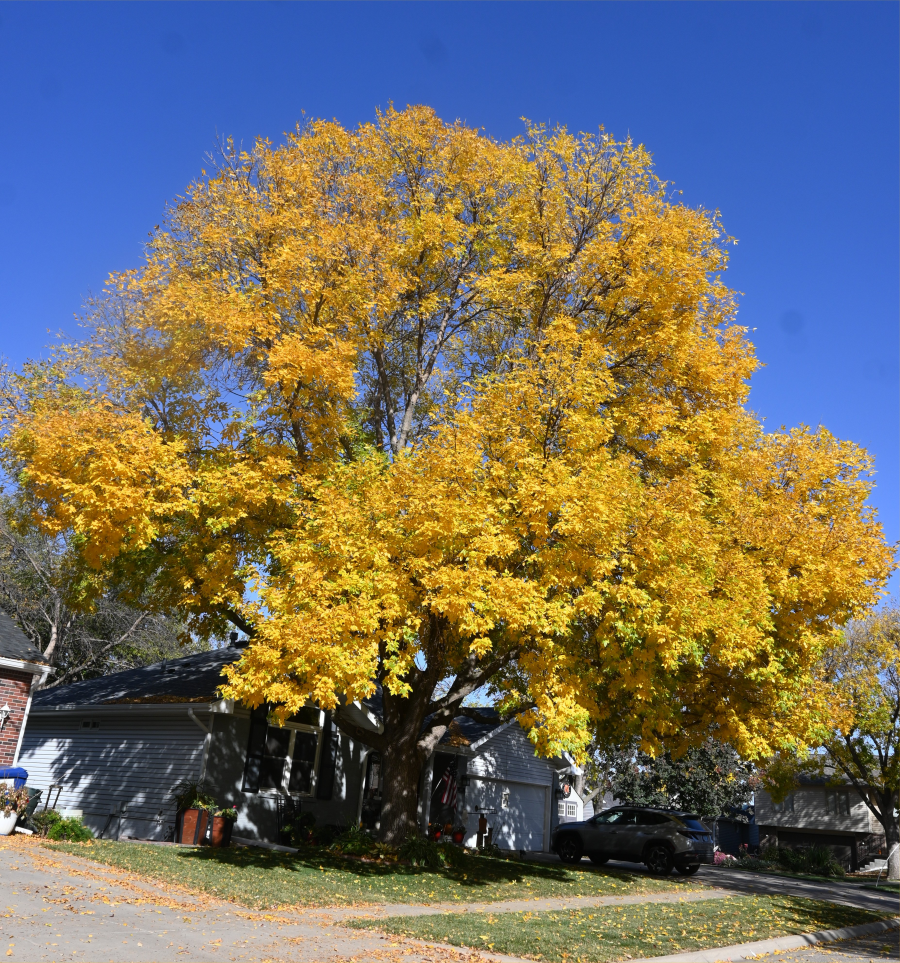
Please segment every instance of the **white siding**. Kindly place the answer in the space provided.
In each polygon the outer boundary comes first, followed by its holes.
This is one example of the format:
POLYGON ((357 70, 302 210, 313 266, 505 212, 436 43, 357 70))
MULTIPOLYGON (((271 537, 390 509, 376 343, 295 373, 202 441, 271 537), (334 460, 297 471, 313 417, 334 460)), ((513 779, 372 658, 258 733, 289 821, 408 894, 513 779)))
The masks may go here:
MULTIPOLYGON (((30 715, 18 764, 28 771, 28 785, 43 790, 42 806, 51 783, 63 785, 57 809, 83 809, 85 823, 97 832, 104 828, 110 811, 124 801, 128 810, 121 826, 121 834, 163 839, 167 826, 174 824, 175 808, 170 789, 183 778, 198 778, 202 758, 204 734, 188 716, 125 714, 94 714, 100 728, 81 729, 82 718, 91 718, 90 709, 81 714, 30 715)), ((212 717, 204 715, 201 720, 207 725, 212 717)), ((109 827, 115 833, 117 820, 109 827)))

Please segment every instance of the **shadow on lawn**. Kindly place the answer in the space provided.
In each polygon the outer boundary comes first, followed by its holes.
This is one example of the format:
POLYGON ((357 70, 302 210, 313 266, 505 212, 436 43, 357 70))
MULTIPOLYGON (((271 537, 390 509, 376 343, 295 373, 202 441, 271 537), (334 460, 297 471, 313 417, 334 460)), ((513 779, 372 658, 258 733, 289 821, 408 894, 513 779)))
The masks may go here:
POLYGON ((363 879, 442 877, 464 887, 485 887, 502 883, 521 882, 527 879, 564 882, 571 881, 576 874, 588 874, 607 877, 624 883, 642 881, 642 875, 625 871, 598 870, 593 868, 522 862, 518 860, 476 856, 467 857, 459 866, 432 869, 400 863, 368 861, 340 856, 323 849, 313 849, 297 854, 285 854, 247 847, 230 849, 188 849, 179 851, 178 856, 183 859, 232 867, 259 869, 279 868, 288 871, 319 871, 323 868, 338 871, 363 879))

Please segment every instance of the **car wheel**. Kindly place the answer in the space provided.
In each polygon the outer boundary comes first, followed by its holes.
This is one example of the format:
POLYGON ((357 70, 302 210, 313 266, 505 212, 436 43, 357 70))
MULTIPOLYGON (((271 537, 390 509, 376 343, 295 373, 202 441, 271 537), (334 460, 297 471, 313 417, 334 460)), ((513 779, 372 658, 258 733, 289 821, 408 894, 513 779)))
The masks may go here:
POLYGON ((644 861, 651 873, 662 876, 670 874, 673 866, 673 861, 672 856, 668 848, 662 844, 654 844, 647 850, 644 861))
POLYGON ((589 858, 592 863, 596 865, 603 865, 607 863, 609 859, 609 857, 599 855, 595 854, 590 854, 589 858))
POLYGON ((581 841, 579 837, 573 834, 568 834, 561 838, 557 845, 557 852, 561 860, 568 863, 579 863, 583 854, 583 849, 581 841))
POLYGON ((675 866, 680 875, 689 876, 696 874, 700 868, 700 864, 690 864, 692 865, 675 866))

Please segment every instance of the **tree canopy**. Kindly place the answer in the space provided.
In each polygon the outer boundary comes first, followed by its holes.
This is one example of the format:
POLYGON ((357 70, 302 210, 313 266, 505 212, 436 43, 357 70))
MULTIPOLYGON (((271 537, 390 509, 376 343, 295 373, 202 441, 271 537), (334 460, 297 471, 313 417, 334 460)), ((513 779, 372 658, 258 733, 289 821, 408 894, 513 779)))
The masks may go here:
POLYGON ((112 276, 105 296, 88 305, 85 339, 6 380, 3 447, 8 469, 40 507, 35 517, 48 533, 71 532, 97 590, 110 583, 165 610, 178 609, 199 637, 242 627, 253 641, 227 678, 226 694, 289 716, 310 699, 331 710, 348 733, 339 706, 382 688, 385 731, 361 734, 384 753, 386 835, 405 833, 414 817, 417 770, 473 690, 490 683, 542 752, 581 751, 594 731, 676 749, 715 734, 752 756, 797 739, 815 710, 805 700, 811 672, 839 626, 877 598, 892 561, 867 499, 871 464, 865 452, 819 428, 768 433, 745 405, 756 360, 722 275, 728 241, 714 213, 684 207, 655 176, 648 152, 630 142, 528 125, 523 137, 504 143, 415 106, 348 131, 335 122, 307 122, 278 147, 262 140, 247 154, 226 144, 215 169, 196 182, 152 233, 143 266, 112 276))
POLYGON ((89 590, 83 598, 83 581, 77 553, 63 536, 54 537, 35 529, 27 507, 0 496, 0 609, 13 617, 29 639, 38 647, 53 669, 45 685, 56 686, 208 649, 210 643, 188 638, 176 617, 148 610, 140 604, 123 604, 115 587, 98 595, 89 590))
POLYGON ((894 602, 850 624, 835 645, 826 650, 817 676, 825 692, 830 711, 811 740, 815 751, 798 754, 782 754, 771 760, 766 770, 766 780, 774 798, 779 801, 796 786, 800 775, 824 777, 835 785, 851 785, 883 828, 890 858, 888 874, 891 879, 900 878, 900 828, 896 814, 900 806, 900 607, 894 602))
POLYGON ((708 738, 704 743, 690 748, 679 758, 667 751, 656 757, 637 751, 620 751, 613 756, 607 778, 610 793, 623 802, 640 806, 681 808, 711 820, 730 813, 740 815, 741 808, 750 801, 759 780, 752 765, 741 759, 732 747, 708 738))

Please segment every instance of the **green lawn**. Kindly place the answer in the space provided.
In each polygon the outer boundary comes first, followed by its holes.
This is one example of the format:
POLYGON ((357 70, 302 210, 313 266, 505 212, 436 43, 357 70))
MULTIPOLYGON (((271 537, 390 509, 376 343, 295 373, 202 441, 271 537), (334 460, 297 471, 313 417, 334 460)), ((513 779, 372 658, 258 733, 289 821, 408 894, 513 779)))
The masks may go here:
POLYGON ((374 929, 413 938, 547 960, 589 963, 665 955, 695 949, 705 949, 779 936, 854 925, 880 919, 880 915, 850 907, 792 897, 739 897, 692 902, 643 904, 533 913, 450 913, 412 917, 392 917, 376 920, 353 920, 347 925, 374 929))
POLYGON ((460 869, 428 870, 405 865, 361 862, 318 850, 296 855, 251 848, 209 849, 103 841, 86 844, 46 844, 57 849, 162 881, 181 885, 258 908, 298 905, 313 906, 372 904, 493 901, 526 898, 637 894, 698 888, 691 882, 674 876, 666 880, 615 871, 567 866, 559 862, 543 863, 470 856, 460 869))

